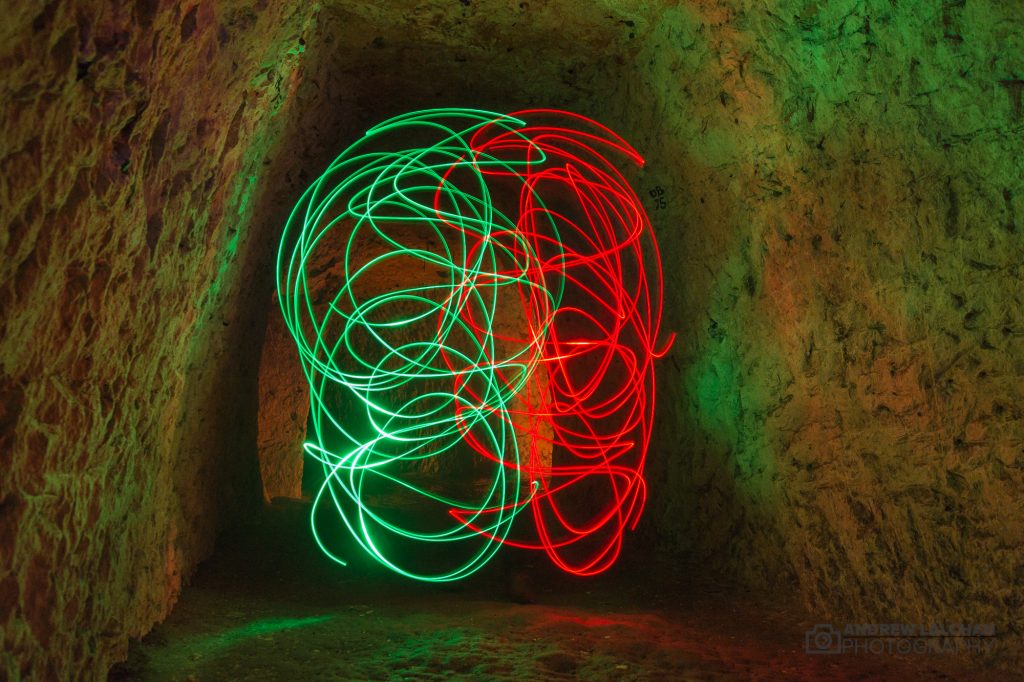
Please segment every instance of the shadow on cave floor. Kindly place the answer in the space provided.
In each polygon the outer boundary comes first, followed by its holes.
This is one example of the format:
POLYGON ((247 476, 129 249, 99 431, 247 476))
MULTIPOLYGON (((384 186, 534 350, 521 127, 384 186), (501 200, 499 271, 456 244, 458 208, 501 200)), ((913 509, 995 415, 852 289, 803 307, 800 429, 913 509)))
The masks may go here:
POLYGON ((1009 679, 1006 673, 971 672, 971 661, 954 655, 807 655, 803 634, 814 624, 798 606, 774 596, 744 590, 702 575, 698 568, 657 562, 644 557, 625 557, 610 571, 596 578, 582 579, 560 573, 545 560, 534 562, 526 588, 521 584, 524 571, 497 560, 464 583, 442 586, 410 582, 362 559, 345 568, 332 563, 319 552, 308 532, 308 505, 275 503, 256 524, 223 537, 213 558, 203 565, 167 620, 130 649, 128 660, 112 669, 110 680, 430 680, 434 679, 619 680, 878 680, 1009 679), (534 603, 520 603, 525 589, 534 603))

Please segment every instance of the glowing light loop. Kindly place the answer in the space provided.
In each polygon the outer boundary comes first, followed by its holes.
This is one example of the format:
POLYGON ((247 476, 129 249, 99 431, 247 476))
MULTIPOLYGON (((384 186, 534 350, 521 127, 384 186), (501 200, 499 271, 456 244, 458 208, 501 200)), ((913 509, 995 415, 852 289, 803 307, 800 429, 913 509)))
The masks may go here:
MULTIPOLYGON (((660 258, 649 219, 615 162, 643 163, 638 153, 612 131, 584 117, 556 110, 529 110, 506 115, 463 108, 408 113, 380 124, 343 152, 305 192, 287 222, 277 263, 279 301, 311 387, 311 433, 305 451, 323 465, 325 477, 315 505, 329 502, 353 537, 379 562, 413 579, 457 581, 482 567, 503 544, 542 550, 561 568, 583 576, 609 568, 621 550, 624 531, 635 526, 647 495, 643 475, 654 410, 654 361, 668 346, 658 344, 662 302, 660 258), (441 566, 424 569, 420 557, 443 545, 441 566)), ((324 551, 344 564, 327 546, 315 508, 312 528, 324 551)))

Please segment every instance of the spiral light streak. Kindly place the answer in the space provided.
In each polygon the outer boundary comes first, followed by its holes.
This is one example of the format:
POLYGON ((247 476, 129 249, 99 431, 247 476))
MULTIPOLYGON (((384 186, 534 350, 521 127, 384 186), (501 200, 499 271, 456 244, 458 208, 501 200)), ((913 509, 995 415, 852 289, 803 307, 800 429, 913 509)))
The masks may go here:
MULTIPOLYGON (((379 562, 407 576, 424 580, 458 580, 481 568, 503 544, 542 550, 565 571, 587 576, 608 569, 620 553, 624 531, 636 526, 646 495, 643 473, 654 413, 654 361, 668 346, 658 342, 662 303, 660 258, 648 216, 613 160, 642 164, 642 159, 624 140, 594 121, 560 110, 528 110, 506 115, 464 108, 413 112, 381 123, 341 154, 304 193, 286 224, 277 263, 279 300, 311 388, 311 432, 305 448, 324 467, 325 479, 314 506, 330 501, 352 536, 379 562), (310 283, 324 260, 340 264, 337 286, 326 295, 310 283), (425 568, 419 558, 445 542, 443 566, 425 568), (398 509, 411 500, 415 513, 398 509)), ((313 531, 325 552, 344 564, 327 546, 314 508, 313 531)))

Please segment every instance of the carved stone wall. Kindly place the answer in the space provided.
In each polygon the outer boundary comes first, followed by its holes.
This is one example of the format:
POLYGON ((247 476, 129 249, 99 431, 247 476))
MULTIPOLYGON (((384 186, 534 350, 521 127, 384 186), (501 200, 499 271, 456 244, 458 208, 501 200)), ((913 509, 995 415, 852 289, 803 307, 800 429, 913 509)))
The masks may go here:
POLYGON ((0 175, 0 440, 0 676, 9 679, 103 679, 111 662, 124 656, 129 637, 140 637, 168 612, 187 576, 210 551, 219 527, 260 500, 255 452, 257 363, 266 313, 265 289, 256 297, 249 283, 273 235, 260 234, 250 216, 266 202, 261 196, 264 165, 291 110, 303 35, 311 25, 313 10, 305 3, 239 1, 193 3, 78 1, 5 3, 0 31, 0 99, 3 109, 0 175))

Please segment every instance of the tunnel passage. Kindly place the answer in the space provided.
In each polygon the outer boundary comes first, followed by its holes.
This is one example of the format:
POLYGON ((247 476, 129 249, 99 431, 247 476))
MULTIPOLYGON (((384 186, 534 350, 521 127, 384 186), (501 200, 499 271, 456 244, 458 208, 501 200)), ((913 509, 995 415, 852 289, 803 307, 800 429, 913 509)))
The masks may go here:
MULTIPOLYGON (((488 47, 493 39, 472 25, 454 20, 442 27, 416 24, 417 29, 390 23, 380 23, 342 4, 326 8, 320 17, 315 42, 321 50, 310 51, 307 75, 296 96, 311 98, 302 115, 320 135, 312 139, 308 128, 302 132, 303 157, 317 160, 303 167, 300 177, 309 182, 338 153, 354 141, 366 129, 391 115, 424 108, 464 105, 503 112, 534 106, 558 106, 584 114, 608 116, 608 101, 598 92, 622 81, 629 69, 626 55, 612 53, 597 59, 580 57, 579 50, 606 40, 621 42, 627 24, 596 15, 596 9, 580 13, 578 29, 584 40, 574 40, 555 19, 521 26, 501 37, 502 50, 488 47)), ((314 495, 318 475, 308 475, 304 488, 302 444, 306 437, 309 400, 302 390, 306 382, 278 312, 279 306, 273 293, 260 363, 259 454, 265 499, 314 495)), ((317 276, 310 286, 328 297, 341 281, 338 262, 322 262, 312 267, 317 276)), ((395 281, 424 281, 423 273, 394 273, 395 281)), ((390 275, 382 272, 381 287, 391 287, 390 275)), ((301 193, 303 183, 294 181, 289 186, 301 193)))
POLYGON ((823 620, 995 622, 1008 641, 1020 640, 1024 566, 1022 370, 1024 335, 1020 287, 1022 197, 1021 16, 1011 2, 923 3, 714 0, 707 2, 361 2, 288 3, 275 0, 178 3, 14 0, 0 40, 5 118, 0 195, 0 273, 0 606, 7 677, 97 677, 168 612, 220 531, 253 517, 266 497, 301 495, 296 449, 305 420, 286 355, 274 352, 273 258, 281 225, 299 193, 339 150, 378 120, 407 110, 455 104, 505 111, 538 104, 574 110, 609 124, 648 160, 632 179, 652 215, 668 273, 665 327, 681 334, 659 371, 659 406, 648 473, 650 497, 638 547, 690 559, 706 573, 731 576, 747 587, 789 594, 823 620))

